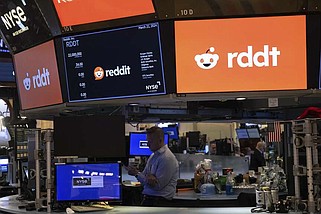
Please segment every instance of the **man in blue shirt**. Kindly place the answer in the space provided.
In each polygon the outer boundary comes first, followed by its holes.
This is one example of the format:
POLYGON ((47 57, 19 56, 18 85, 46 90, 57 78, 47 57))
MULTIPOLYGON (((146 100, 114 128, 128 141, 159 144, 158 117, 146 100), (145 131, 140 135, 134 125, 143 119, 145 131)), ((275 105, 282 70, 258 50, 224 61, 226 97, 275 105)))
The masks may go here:
POLYGON ((138 180, 144 187, 143 192, 144 197, 143 200, 142 205, 147 206, 158 206, 166 203, 165 202, 171 200, 174 196, 176 192, 176 187, 178 176, 178 168, 179 168, 177 159, 164 142, 164 133, 162 129, 155 126, 147 130, 147 142, 149 149, 154 153, 148 158, 147 163, 143 171, 139 172, 136 168, 131 166, 127 167, 128 173, 130 175, 135 176, 138 180))

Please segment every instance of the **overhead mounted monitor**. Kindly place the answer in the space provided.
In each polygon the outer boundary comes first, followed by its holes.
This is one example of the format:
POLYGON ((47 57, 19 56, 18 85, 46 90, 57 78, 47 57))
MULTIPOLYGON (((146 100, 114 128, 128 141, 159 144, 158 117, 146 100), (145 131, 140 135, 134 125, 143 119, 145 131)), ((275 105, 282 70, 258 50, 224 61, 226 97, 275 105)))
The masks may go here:
POLYGON ((0 29, 2 36, 2 38, 6 40, 12 52, 16 53, 35 45, 43 42, 49 40, 52 36, 51 32, 43 15, 39 8, 37 3, 33 0, 8 0, 0 2, 0 29))
POLYGON ((143 15, 148 14, 154 14, 155 11, 152 0, 116 0, 83 0, 79 1, 65 0, 52 0, 54 4, 56 10, 62 27, 69 27, 71 28, 67 28, 72 31, 74 27, 70 27, 71 26, 80 25, 99 22, 130 17, 143 15))
POLYGON ((54 43, 53 40, 29 49, 14 55, 15 71, 18 90, 20 101, 22 111, 23 110, 59 104, 63 102, 56 58, 54 43))
POLYGON ((200 20, 175 21, 176 65, 177 93, 184 93, 236 92, 249 91, 294 90, 307 89, 307 70, 306 37, 306 16, 302 15, 295 16, 261 17, 200 20))
POLYGON ((246 129, 235 129, 237 136, 238 139, 248 139, 249 137, 248 133, 246 129))
POLYGON ((259 139, 260 138, 260 134, 258 129, 256 128, 248 128, 247 130, 249 138, 255 138, 259 139))
POLYGON ((15 75, 13 65, 12 59, 6 58, 0 58, 0 83, 15 83, 15 75))
POLYGON ((10 51, 2 38, 0 38, 0 58, 11 58, 11 54, 10 51))
POLYGON ((84 201, 88 202, 93 201, 121 201, 121 186, 122 182, 121 175, 121 167, 120 163, 82 163, 62 164, 58 164, 55 166, 56 196, 57 201, 68 201, 73 202, 80 201, 84 201))
POLYGON ((63 51, 65 63, 65 72, 67 83, 68 101, 73 102, 92 101, 109 99, 134 97, 166 94, 162 54, 160 39, 159 24, 156 23, 145 24, 91 33, 65 37, 62 38, 63 44, 63 51))

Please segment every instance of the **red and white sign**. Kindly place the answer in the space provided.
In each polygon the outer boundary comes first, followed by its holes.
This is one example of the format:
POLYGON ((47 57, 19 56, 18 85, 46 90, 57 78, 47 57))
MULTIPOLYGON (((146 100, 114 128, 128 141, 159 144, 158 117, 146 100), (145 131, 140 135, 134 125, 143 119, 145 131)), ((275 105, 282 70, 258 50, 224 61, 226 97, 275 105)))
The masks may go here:
POLYGON ((55 50, 53 40, 45 43, 22 52, 14 55, 14 60, 16 72, 17 83, 21 105, 22 110, 29 109, 63 103, 62 97, 59 77, 57 64, 55 50))

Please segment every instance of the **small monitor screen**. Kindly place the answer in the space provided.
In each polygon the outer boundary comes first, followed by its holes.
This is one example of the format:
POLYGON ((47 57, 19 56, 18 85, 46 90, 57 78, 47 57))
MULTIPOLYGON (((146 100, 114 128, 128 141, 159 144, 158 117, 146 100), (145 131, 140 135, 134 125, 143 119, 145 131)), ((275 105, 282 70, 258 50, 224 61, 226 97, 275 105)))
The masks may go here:
POLYGON ((8 165, 9 161, 8 158, 1 158, 0 161, 0 170, 2 173, 6 172, 4 173, 8 172, 8 165))
POLYGON ((246 129, 236 129, 236 131, 238 139, 248 139, 249 138, 248 133, 246 129))
POLYGON ((260 138, 259 130, 256 128, 250 128, 252 129, 247 129, 247 131, 249 138, 260 138))
POLYGON ((177 140, 179 139, 178 127, 176 126, 172 126, 174 127, 162 127, 163 131, 168 134, 170 139, 177 140))
POLYGON ((158 23, 146 24, 90 33, 86 34, 63 37, 65 68, 67 83, 68 101, 73 102, 89 101, 120 98, 125 98, 142 96, 161 95, 166 94, 160 38, 160 29, 158 23))
MULTIPOLYGON (((137 133, 132 132, 131 134, 130 132, 130 156, 150 156, 152 153, 147 144, 147 135, 145 132, 137 133)), ((164 143, 167 144, 168 144, 169 139, 169 135, 165 133, 164 138, 164 143)))
POLYGON ((98 158, 123 158, 127 156, 127 150, 125 138, 125 117, 122 115, 112 115, 110 116, 98 115, 84 116, 55 117, 54 120, 54 153, 55 157, 64 156, 93 157, 98 158))
POLYGON ((0 82, 8 83, 11 82, 15 82, 15 77, 14 73, 13 62, 9 59, 1 59, 0 57, 0 82))
POLYGON ((75 163, 69 164, 56 165, 56 197, 57 201, 121 201, 121 182, 120 163, 92 163, 94 164, 86 163, 75 163))

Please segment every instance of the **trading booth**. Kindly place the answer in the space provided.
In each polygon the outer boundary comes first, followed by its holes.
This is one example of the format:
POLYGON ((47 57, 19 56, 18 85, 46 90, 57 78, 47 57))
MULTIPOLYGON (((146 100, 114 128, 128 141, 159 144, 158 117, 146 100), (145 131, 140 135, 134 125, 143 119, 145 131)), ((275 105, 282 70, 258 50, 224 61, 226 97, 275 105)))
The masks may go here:
MULTIPOLYGON (((321 3, 304 0, 258 0, 233 1, 227 0, 81 0, 5 0, 0 5, 0 34, 2 38, 0 47, 6 46, 14 61, 0 58, 0 82, 16 82, 19 113, 33 119, 44 119, 54 121, 53 129, 37 129, 33 126, 25 132, 15 127, 15 137, 23 142, 14 145, 16 153, 12 162, 18 162, 16 167, 20 178, 20 190, 26 195, 16 198, 10 196, 0 199, 0 210, 11 213, 26 211, 66 212, 66 207, 79 212, 88 207, 122 213, 141 213, 147 210, 141 207, 133 207, 140 204, 142 187, 138 183, 128 181, 123 169, 130 162, 141 168, 151 153, 148 147, 144 131, 131 132, 126 138, 125 123, 141 122, 150 119, 146 114, 154 116, 161 111, 171 114, 172 110, 146 109, 146 113, 131 104, 143 103, 144 107, 164 103, 187 103, 186 115, 196 122, 200 117, 199 101, 205 101, 210 98, 217 99, 224 97, 255 96, 261 93, 294 94, 320 93, 320 75, 321 3), (26 199, 33 202, 21 204, 18 199, 26 199), (3 72, 14 69, 14 77, 3 72)), ((206 135, 194 130, 180 136, 178 125, 164 126, 165 144, 170 145, 181 165, 177 194, 168 208, 153 208, 157 214, 166 211, 172 214, 181 209, 185 212, 210 212, 251 213, 251 207, 260 206, 252 212, 293 211, 321 212, 321 204, 319 184, 310 187, 308 197, 301 200, 299 192, 286 200, 287 193, 278 195, 291 204, 286 207, 277 200, 268 202, 260 199, 255 189, 235 188, 236 194, 225 194, 230 171, 247 177, 234 178, 239 185, 251 182, 248 168, 249 160, 245 155, 241 157, 233 148, 234 139, 227 137, 209 143, 206 135), (217 176, 215 185, 219 194, 204 195, 207 189, 196 189, 197 175, 194 167, 211 165, 201 156, 194 155, 201 150, 208 156, 223 176, 217 176), (211 144, 215 144, 215 156, 210 150, 211 144), (178 141, 185 147, 179 148, 178 141)), ((237 127, 235 131, 242 149, 249 148, 253 150, 262 136, 258 127, 237 127)), ((316 180, 321 172, 314 168, 314 174, 299 167, 294 172, 296 189, 299 185, 298 174, 316 180)), ((304 145, 313 148, 314 164, 318 165, 318 141, 304 145)), ((1 172, 5 173, 10 160, 5 157, 0 159, 1 172)), ((319 135, 316 129, 304 129, 303 134, 319 135)), ((291 127, 285 131, 283 139, 291 141, 291 127)), ((315 121, 308 120, 303 124, 315 126, 315 121)), ((221 118, 229 119, 229 115, 222 113, 221 118)), ((279 170, 280 181, 285 178, 279 170)), ((290 144, 296 146, 305 147, 298 143, 290 144)), ((174 116, 170 120, 182 119, 174 116)), ((294 165, 299 164, 295 158, 294 165)), ((269 107, 274 107, 272 101, 269 107)))

